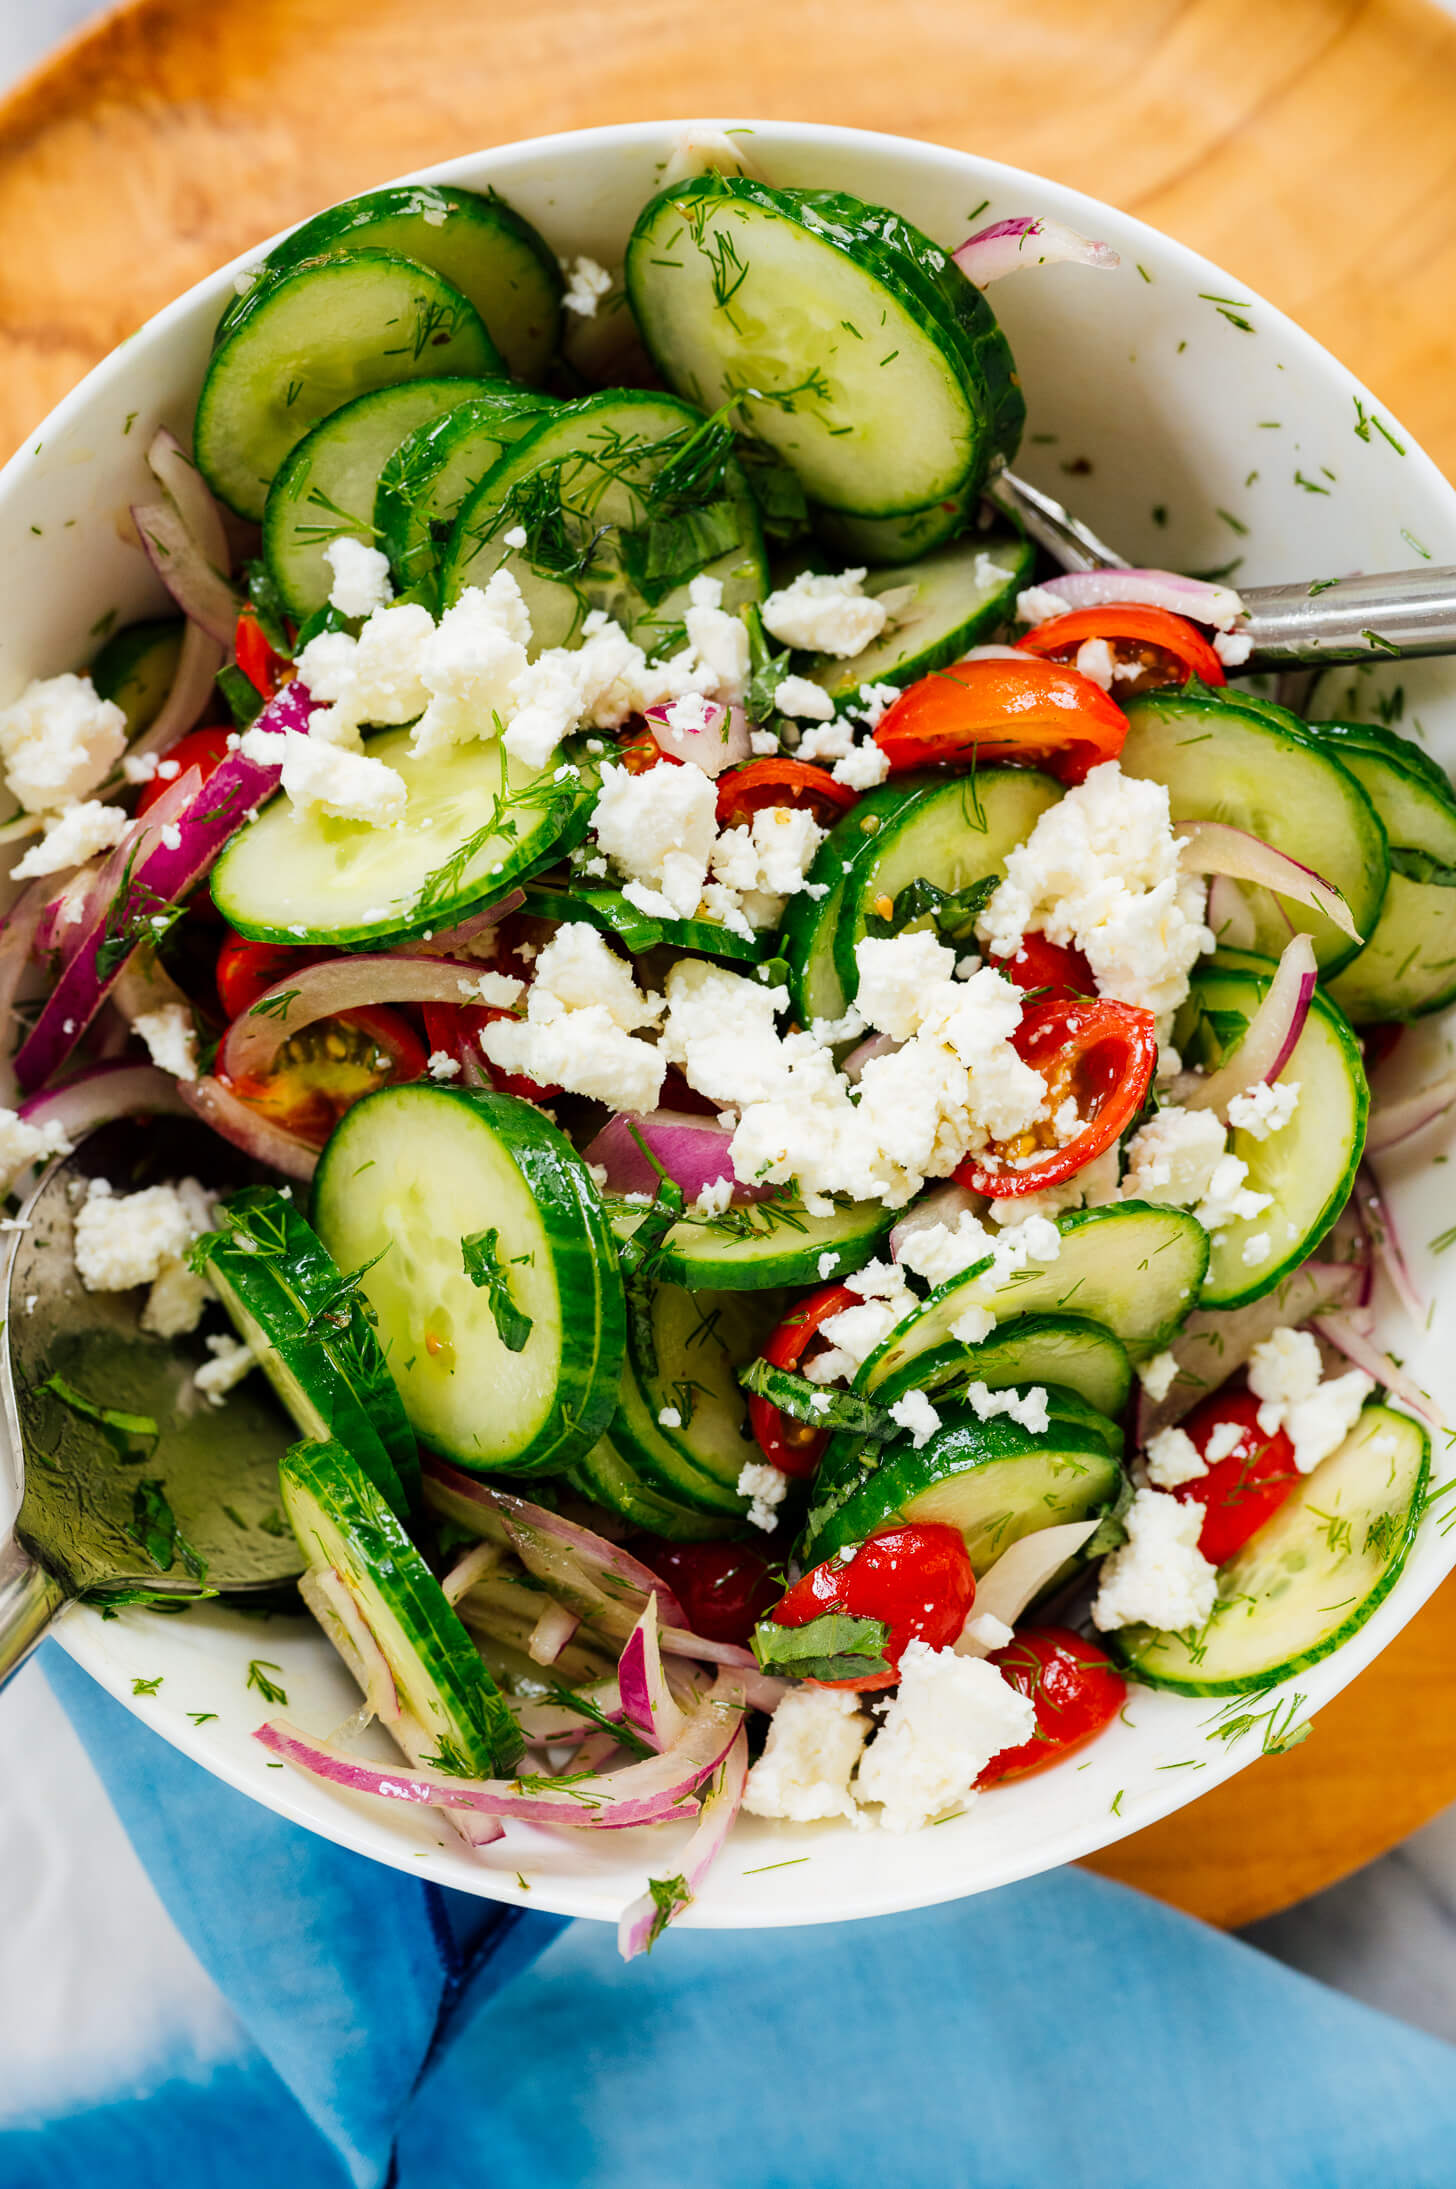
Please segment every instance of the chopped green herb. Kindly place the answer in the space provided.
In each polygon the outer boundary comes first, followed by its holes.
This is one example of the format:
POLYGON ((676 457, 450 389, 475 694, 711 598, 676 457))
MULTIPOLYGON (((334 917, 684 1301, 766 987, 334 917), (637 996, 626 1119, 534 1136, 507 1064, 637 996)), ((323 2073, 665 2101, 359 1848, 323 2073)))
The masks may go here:
POLYGON ((287 1706, 288 1700, 286 1691, 270 1678, 269 1674, 281 1671, 282 1667, 274 1661, 252 1660, 249 1664, 245 1687, 258 1691, 268 1704, 287 1706))

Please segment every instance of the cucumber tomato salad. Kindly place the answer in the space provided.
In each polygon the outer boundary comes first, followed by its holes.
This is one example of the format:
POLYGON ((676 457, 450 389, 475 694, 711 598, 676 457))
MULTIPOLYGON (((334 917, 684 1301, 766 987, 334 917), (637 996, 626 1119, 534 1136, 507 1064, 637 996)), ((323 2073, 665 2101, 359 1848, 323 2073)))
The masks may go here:
POLYGON ((988 284, 1059 255, 1113 268, 1116 254, 1034 219, 996 223, 949 256, 890 208, 711 171, 670 181, 641 211, 619 270, 557 256, 504 200, 451 186, 384 189, 309 221, 243 281, 222 317, 186 445, 159 430, 135 532, 179 612, 111 633, 87 667, 34 682, 0 717, 17 893, 0 937, 12 1094, 0 1141, 10 1183, 93 1121, 130 1110, 189 1110, 257 1161, 256 1184, 218 1199, 199 1181, 91 1189, 75 1220, 79 1274, 94 1291, 149 1286, 141 1322, 162 1343, 210 1318, 204 1402, 261 1369, 297 1424, 280 1498, 308 1565, 302 1595, 365 1697, 342 1732, 270 1720, 256 1738, 314 1779, 433 1808, 513 1870, 533 1832, 683 1823, 621 1928, 636 1953, 691 1901, 737 1814, 913 1831, 1093 1741, 1138 1683, 1215 1699, 1267 1688, 1341 1646, 1393 1586, 1427 1498, 1430 1402, 1371 1339, 1375 1266, 1418 1308, 1364 1156, 1433 1116, 1451 1087, 1372 1114, 1367 1075, 1407 1021, 1456 996, 1456 794, 1418 748, 1382 725, 1304 721, 1245 682, 1237 594, 1163 570, 1059 575, 981 497, 1019 441, 1025 405, 988 284), (372 1718, 400 1753, 358 1751, 372 1718))

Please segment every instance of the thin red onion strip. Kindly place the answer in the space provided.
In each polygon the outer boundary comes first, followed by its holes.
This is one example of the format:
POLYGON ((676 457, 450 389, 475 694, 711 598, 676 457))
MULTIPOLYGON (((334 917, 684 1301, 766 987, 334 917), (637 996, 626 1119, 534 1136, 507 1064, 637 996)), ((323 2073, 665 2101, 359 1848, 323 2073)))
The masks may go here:
POLYGON ((630 1960, 649 1950, 663 1930, 696 1899, 713 1864, 721 1852, 741 1806, 748 1769, 747 1733, 740 1728, 725 1758, 720 1775, 703 1804, 696 1827, 685 1849, 674 1881, 653 1880, 660 1885, 671 1885, 679 1880, 686 1891, 685 1899, 673 1893, 664 1907, 650 1889, 624 1911, 618 1926, 618 1948, 623 1959, 630 1960))
POLYGON ((1323 913, 1352 940, 1363 943, 1342 893, 1313 870, 1245 830, 1220 822, 1175 819, 1173 826, 1183 840, 1178 857, 1185 871, 1224 876, 1261 885, 1292 901, 1323 913))
POLYGON ((1418 1328, 1424 1324, 1426 1304, 1412 1276, 1395 1227, 1387 1211, 1376 1182, 1366 1166, 1362 1164, 1356 1173, 1353 1194, 1363 1218, 1375 1261, 1384 1272, 1408 1317, 1418 1328))
POLYGON ((586 1162, 606 1169, 608 1186, 613 1192, 655 1194, 661 1180, 643 1150, 647 1148, 690 1203, 724 1179, 731 1183, 735 1203, 759 1199, 767 1189, 738 1182, 729 1151, 732 1134, 709 1117, 661 1109, 650 1113, 618 1113, 584 1150, 586 1162))
POLYGON ((194 726, 206 706, 228 649, 197 623, 186 622, 173 681, 155 718, 130 747, 126 757, 135 760, 154 753, 160 758, 194 726))
POLYGON ((741 705, 726 706, 717 700, 704 700, 705 725, 700 731, 678 726, 670 719, 679 702, 649 706, 645 712, 646 722, 658 747, 672 758, 699 769, 712 779, 749 758, 751 749, 747 717, 741 705))
POLYGON ((1440 1430, 1446 1426, 1433 1400, 1402 1367, 1376 1345, 1346 1313, 1334 1312, 1313 1317, 1311 1327, 1356 1367, 1372 1377, 1432 1428, 1440 1430))
POLYGON ((0 1081, 0 1097, 8 1107, 14 1104, 16 1083, 11 1061, 19 1026, 14 1007, 40 925, 48 910, 57 877, 49 876, 27 885, 11 905, 0 930, 0 1081))
POLYGON ((515 889, 497 902, 447 929, 440 929, 395 943, 390 954, 404 956, 448 957, 468 949, 472 943, 525 903, 525 890, 515 889))
POLYGON ((131 515, 139 539, 156 574, 185 616, 224 648, 232 641, 242 600, 225 576, 210 562, 192 536, 175 504, 165 500, 154 503, 133 505, 131 515))
POLYGON ((543 1610, 527 1640, 527 1653, 533 1662, 546 1666, 554 1664, 581 1624, 579 1615, 551 1599, 543 1610))
POLYGON ((1119 252, 1104 242, 1089 240, 1058 221, 1036 216, 1017 216, 992 223, 969 237, 951 255, 973 285, 982 288, 1016 271, 1056 263, 1078 263, 1102 270, 1115 270, 1120 264, 1119 252))
POLYGON ((465 1553, 442 1579, 441 1588, 448 1602, 453 1604, 479 1581, 485 1579, 500 1564, 504 1554, 500 1545, 490 1542, 481 1542, 465 1553))
MULTIPOLYGON (((974 1601, 965 1626, 968 1631, 980 1616, 990 1615, 1012 1628, 1034 1598, 1095 1531, 1100 1522, 1094 1519, 1047 1527, 1031 1533, 1009 1547, 976 1584, 974 1601)), ((985 1657, 993 1647, 974 1639, 965 1629, 954 1645, 956 1655, 985 1657)))
POLYGON ((1107 604, 1131 603, 1161 607, 1221 630, 1228 630, 1244 611, 1240 595, 1228 586, 1158 569, 1119 567, 1066 573, 1038 584, 1034 589, 1036 596, 1047 596, 1057 604, 1036 617, 1038 623, 1071 609, 1100 607, 1107 604))
POLYGON ((55 1090, 45 1091, 20 1103, 18 1115, 27 1122, 38 1126, 57 1121, 71 1140, 95 1125, 117 1117, 142 1112, 185 1115, 189 1112, 172 1075, 152 1066, 121 1060, 101 1064, 55 1090))
POLYGON ((657 1752, 669 1749, 681 1736, 686 1718, 670 1692, 660 1653, 657 1599, 654 1593, 625 1643, 618 1666, 618 1689, 625 1718, 657 1752))
POLYGON ((1392 1102, 1375 1102, 1372 1107, 1366 1141, 1366 1154, 1380 1153, 1407 1139, 1444 1114, 1456 1101, 1456 1074, 1450 1074, 1429 1084, 1415 1093, 1392 1102))
POLYGON ((288 1177, 303 1183, 311 1182, 321 1151, 266 1118, 240 1099, 218 1078, 208 1075, 193 1081, 178 1083, 178 1091, 189 1109, 230 1143, 288 1177))
POLYGON ((1252 910, 1236 883, 1230 876, 1220 873, 1212 876, 1207 899, 1206 922, 1221 947, 1253 948, 1257 932, 1252 910))
POLYGON ((197 468, 169 428, 159 427, 147 449, 147 463, 204 556, 224 577, 231 569, 231 555, 222 512, 197 468))
POLYGON ((378 1643, 361 1610, 341 1576, 333 1568, 313 1571, 307 1577, 312 1591, 300 1585, 307 1601, 312 1592, 329 1608, 350 1644, 357 1662, 351 1665, 371 1712, 383 1722, 393 1727, 401 1715, 401 1705, 394 1677, 378 1643))
POLYGON ((1187 1108, 1210 1109, 1225 1118, 1230 1101, 1256 1084, 1275 1080, 1293 1053, 1308 1014, 1318 977, 1312 941, 1305 932, 1294 935, 1282 954, 1266 994, 1236 1049, 1219 1071, 1207 1076, 1184 1072, 1175 1083, 1174 1099, 1187 1108))
POLYGON ((409 1002, 467 1003, 478 968, 446 960, 391 954, 337 956, 297 970, 272 985, 228 1027, 218 1059, 221 1073, 231 1081, 266 1075, 283 1045, 310 1024, 363 1006, 409 1002))

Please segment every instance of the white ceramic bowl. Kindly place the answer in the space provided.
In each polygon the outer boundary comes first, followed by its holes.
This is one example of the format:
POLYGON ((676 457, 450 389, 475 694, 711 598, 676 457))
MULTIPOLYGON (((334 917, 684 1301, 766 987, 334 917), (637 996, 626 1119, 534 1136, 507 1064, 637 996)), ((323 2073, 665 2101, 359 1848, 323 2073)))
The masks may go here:
MULTIPOLYGON (((1456 563, 1456 496, 1398 422, 1325 351, 1233 277, 1110 207, 1028 174, 932 145, 819 126, 763 123, 742 141, 768 181, 844 189, 897 208, 947 247, 990 218, 1047 214, 1117 246, 1124 263, 1116 275, 1064 266, 1012 276, 993 291, 1030 400, 1023 472, 1067 500, 1133 560, 1193 569, 1232 564, 1245 582, 1403 567, 1422 549, 1438 563, 1456 563), (1390 430, 1358 432, 1362 407, 1390 430)), ((244 1683, 251 1658, 275 1661, 293 1719, 321 1733, 341 1722, 358 1700, 329 1647, 305 1620, 252 1621, 203 1606, 179 1620, 129 1611, 110 1621, 76 1610, 59 1629, 64 1647, 118 1699, 211 1772, 285 1816, 367 1855, 463 1890, 581 1916, 614 1919, 651 1869, 673 1868, 670 1834, 511 1831, 498 1847, 471 1857, 428 1810, 407 1814, 314 1786, 269 1761, 249 1736, 264 1708, 244 1683), (132 1680, 162 1676, 156 1695, 133 1699, 132 1680), (199 1729, 187 1714, 218 1713, 199 1729)), ((1168 1815, 1260 1754, 1262 1724, 1231 1743, 1216 1737, 1217 1705, 1136 1690, 1128 1711, 1078 1762, 991 1793, 963 1818, 911 1837, 742 1819, 689 1922, 711 1927, 797 1924, 872 1915, 967 1895, 1062 1864, 1168 1815)), ((142 454, 158 423, 186 437, 215 319, 256 250, 174 302, 90 374, 0 474, 0 549, 8 582, 0 633, 0 705, 28 680, 85 662, 108 610, 125 620, 156 608, 160 596, 124 522, 127 505, 150 486, 142 454)), ((535 140, 425 170, 420 177, 500 189, 562 253, 584 251, 612 266, 684 124, 647 123, 535 140)), ((1456 1540, 1430 1515, 1397 1588, 1350 1645, 1251 1709, 1298 1721, 1319 1709, 1393 1638, 1456 1562, 1456 1540)), ((1433 1294, 1440 1271, 1420 1244, 1456 1220, 1456 1170, 1429 1168, 1444 1133, 1436 1126, 1385 1169, 1419 1281, 1433 1294)), ((1405 687, 1405 722, 1448 765, 1456 762, 1456 667, 1425 663, 1369 678, 1378 691, 1405 687)), ((1383 1337, 1439 1395, 1456 1399, 1456 1369, 1432 1332, 1413 1335, 1390 1313, 1383 1337)), ((1445 1057, 1438 1025, 1407 1044, 1406 1075, 1445 1057)))

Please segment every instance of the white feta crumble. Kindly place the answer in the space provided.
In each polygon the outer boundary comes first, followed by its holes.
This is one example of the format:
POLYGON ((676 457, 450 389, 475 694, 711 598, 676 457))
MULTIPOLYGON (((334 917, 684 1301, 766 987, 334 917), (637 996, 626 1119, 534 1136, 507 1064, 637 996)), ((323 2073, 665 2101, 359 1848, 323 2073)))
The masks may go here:
POLYGON ((1179 1363, 1171 1350, 1163 1350, 1138 1365, 1136 1371, 1140 1383, 1149 1400, 1155 1404, 1166 1398, 1180 1371, 1179 1363))
POLYGON ((1112 689, 1116 664, 1110 644, 1104 639, 1089 639, 1078 648, 1075 660, 1075 667, 1078 673, 1108 692, 1112 689))
POLYGON ((232 1335, 208 1335, 205 1342, 213 1358, 194 1372, 193 1383, 213 1406, 221 1407, 228 1393, 257 1365, 257 1357, 247 1342, 232 1335))
POLYGON ((1193 1210, 1197 1221, 1216 1239, 1231 1222, 1251 1220, 1272 1204, 1272 1196, 1260 1193, 1245 1186, 1249 1167, 1236 1155, 1230 1152, 1221 1157, 1215 1167, 1206 1194, 1193 1210))
POLYGON ((861 722, 872 733, 877 728, 885 713, 901 696, 900 688, 887 683, 870 684, 864 682, 859 686, 855 704, 850 711, 855 719, 861 722))
POLYGON ((1244 1266, 1253 1268, 1262 1266, 1270 1257, 1272 1249, 1271 1235, 1266 1231, 1251 1235, 1245 1242, 1241 1254, 1241 1260, 1244 1266))
MULTIPOLYGON (((583 922, 563 922, 536 958, 528 1005, 539 1018, 594 1007, 604 1008, 618 1029, 630 1034, 659 1023, 664 1007, 662 996, 638 989, 630 962, 615 953, 598 930, 583 922)), ((516 1004, 524 991, 523 984, 487 972, 476 979, 476 992, 483 1002, 516 1004)))
POLYGON ((429 695, 420 676, 421 656, 436 627, 427 609, 418 603, 400 602, 375 610, 364 623, 356 640, 341 632, 321 633, 302 649, 297 659, 298 674, 312 697, 325 704, 310 720, 309 740, 358 751, 360 725, 397 725, 412 721, 425 710, 429 695))
POLYGON ((532 625, 516 580, 508 568, 495 571, 485 588, 466 587, 419 649, 418 674, 430 700, 412 732, 412 750, 424 754, 446 746, 494 736, 513 710, 515 686, 525 674, 532 625))
POLYGON ((1253 649, 1253 641, 1248 632, 1215 631, 1212 642, 1214 650, 1226 668, 1235 668, 1241 666, 1249 659, 1253 649))
POLYGON ((836 574, 801 573, 789 586, 770 594, 761 609, 764 628, 785 647, 847 658, 857 654, 882 633, 888 617, 883 603, 861 591, 868 570, 862 567, 836 574))
POLYGON ((830 762, 845 758, 854 748, 855 735, 853 723, 847 714, 833 715, 831 707, 831 714, 823 718, 819 726, 808 729, 801 735, 796 757, 807 761, 830 762))
POLYGON ((99 852, 113 848, 125 833, 131 822, 126 810, 93 799, 69 804, 59 817, 49 822, 42 838, 29 849, 11 871, 11 879, 19 881, 40 877, 83 864, 99 852))
POLYGON ((535 978, 527 994, 526 1018, 504 1018, 487 1023, 478 1037, 483 1053, 500 1069, 599 1100, 616 1110, 643 1112, 655 1108, 667 1061, 661 1050, 636 1037, 631 1028, 653 1024, 661 999, 644 997, 636 988, 629 969, 610 952, 598 932, 582 923, 564 923, 536 960, 535 978))
POLYGON ((526 994, 526 982, 488 969, 476 976, 462 979, 460 985, 462 998, 467 998, 481 1005, 515 1010, 526 994))
POLYGON ((709 860, 717 843, 716 790, 713 781, 695 766, 659 765, 637 775, 608 763, 602 767, 602 784, 592 823, 597 841, 618 872, 651 893, 661 917, 689 919, 696 913, 707 879, 709 860))
POLYGON ((881 1825, 896 1834, 914 1830, 972 1798, 977 1777, 997 1753, 1030 1740, 1036 1728, 1033 1702, 1010 1685, 987 1659, 958 1656, 953 1649, 934 1650, 920 1640, 909 1642, 901 1660, 900 1683, 878 1732, 863 1755, 854 1788, 859 1801, 882 1803, 881 1825))
POLYGON ((887 779, 890 765, 888 757, 871 739, 856 744, 843 756, 836 761, 830 772, 833 780, 857 791, 866 791, 876 787, 887 779))
POLYGON ((1291 1440, 1295 1468, 1307 1475, 1344 1442, 1375 1386, 1372 1378, 1357 1369, 1322 1382, 1319 1347, 1311 1332, 1283 1327, 1272 1332, 1250 1355, 1247 1384, 1260 1403, 1257 1416, 1259 1430, 1268 1437, 1283 1429, 1291 1440))
POLYGON ((723 581, 703 573, 689 581, 689 605, 684 614, 684 625, 692 657, 700 672, 708 674, 721 698, 730 701, 740 699, 749 674, 750 652, 747 628, 740 618, 722 609, 723 581))
POLYGON ((1138 1488, 1123 1519, 1128 1541, 1104 1560, 1092 1612, 1093 1623, 1101 1632, 1140 1622, 1169 1632, 1202 1628, 1212 1611, 1217 1589, 1216 1569, 1197 1549, 1205 1512, 1195 1500, 1184 1501, 1157 1489, 1138 1488))
POLYGON ((1037 1386, 1025 1390, 1009 1387, 993 1390, 981 1381, 970 1383, 963 1396, 981 1421, 1005 1415, 1034 1434, 1042 1434, 1049 1425, 1049 1406, 1045 1387, 1037 1386))
POLYGON ((1158 1110, 1135 1132, 1127 1148, 1128 1167, 1123 1183, 1123 1197, 1186 1208, 1204 1200, 1209 1193, 1216 1170, 1226 1151, 1226 1133, 1212 1110, 1184 1109, 1170 1104, 1158 1110))
POLYGON ((1208 1472, 1208 1462, 1185 1430, 1172 1425, 1151 1437, 1144 1448, 1148 1480, 1157 1489, 1169 1491, 1208 1472))
POLYGON ((72 1153, 72 1145, 59 1121, 51 1120, 39 1127, 22 1118, 13 1110, 0 1108, 0 1190, 8 1190, 20 1175, 34 1164, 58 1154, 72 1153))
POLYGON ((711 1219, 723 1215, 732 1203, 735 1181, 729 1176, 722 1176, 701 1189, 691 1205, 691 1213, 702 1218, 711 1219))
POLYGON ((899 1251, 899 1260, 936 1290, 995 1253, 996 1240, 970 1211, 961 1211, 954 1225, 938 1223, 917 1227, 903 1238, 899 1251))
POLYGON ((10 791, 22 807, 31 812, 53 811, 85 798, 119 761, 127 741, 125 714, 113 701, 99 699, 90 677, 67 672, 50 678, 32 680, 17 699, 0 713, 0 756, 10 791))
POLYGON ((979 1345, 996 1329, 996 1319, 993 1311, 982 1307, 970 1306, 950 1325, 950 1334, 960 1342, 969 1346, 979 1345))
POLYGON ((1236 1421, 1224 1421, 1215 1423, 1206 1440, 1204 1452, 1205 1461, 1210 1467, 1233 1455, 1245 1439, 1247 1433, 1243 1425, 1236 1421))
POLYGON ((787 1491, 788 1477, 777 1468, 765 1462, 747 1462, 741 1469, 736 1486, 738 1494, 751 1500, 747 1518, 752 1525, 765 1532, 773 1532, 779 1523, 777 1510, 787 1491))
POLYGON ((749 1814, 811 1823, 834 1817, 853 1818, 856 1806, 849 1784, 871 1728, 855 1693, 835 1688, 792 1687, 773 1712, 762 1756, 749 1772, 742 1805, 749 1814))
POLYGON ((193 1241, 210 1226, 213 1198, 195 1179, 187 1178, 175 1184, 163 1184, 118 1197, 104 1179, 92 1179, 74 1217, 74 1261, 84 1288, 97 1292, 121 1291, 147 1283, 152 1289, 141 1316, 142 1328, 168 1338, 194 1329, 211 1295, 207 1283, 186 1267, 185 1256, 193 1241))
POLYGON ((323 555, 332 575, 329 604, 348 619, 363 619, 389 604, 394 595, 388 557, 378 549, 357 538, 341 536, 325 544, 323 555))
POLYGON ((564 308, 583 320, 596 317, 600 302, 612 289, 612 275, 595 260, 584 254, 578 254, 573 259, 560 261, 566 280, 566 285, 562 298, 564 308))
POLYGON ((190 1009, 183 1003, 174 1001, 149 1012, 139 1014, 133 1022, 133 1029, 145 1043, 154 1063, 180 1080, 191 1081, 198 1077, 196 1029, 190 1009))
MULTIPOLYGON (((758 893, 784 898, 798 893, 826 833, 808 811, 785 806, 765 806, 754 812, 746 825, 725 828, 710 851, 710 870, 716 880, 742 895, 758 893)), ((661 770, 653 770, 643 781, 661 770)))
POLYGON ((1263 1142, 1286 1126, 1294 1114, 1299 1102, 1300 1082, 1261 1082, 1231 1098, 1227 1106, 1227 1117, 1230 1128, 1246 1132, 1257 1141, 1263 1142))
POLYGON ((679 1408, 668 1406, 660 1409, 657 1416, 659 1425, 669 1429, 680 1429, 682 1425, 682 1416, 679 1408))
POLYGON ((973 1611, 968 1618, 956 1645, 958 1654, 966 1654, 966 1645, 972 1645, 978 1654, 989 1655, 1006 1646, 1014 1639, 1014 1628, 991 1612, 977 1613, 973 1611))
POLYGON ((920 1450, 941 1428, 941 1417, 923 1390, 911 1390, 893 1402, 889 1410, 891 1419, 901 1428, 910 1433, 913 1449, 920 1450))
POLYGON ((792 675, 781 679, 774 691, 773 704, 776 711, 794 718, 823 723, 831 722, 835 714, 834 701, 823 687, 802 676, 792 675))
POLYGON ((283 787, 298 819, 314 808, 332 817, 381 828, 395 825, 404 819, 407 800, 406 783, 396 770, 363 754, 294 730, 275 733, 254 728, 245 733, 242 744, 243 756, 263 766, 281 766, 283 787))
POLYGON ((819 1255, 816 1265, 817 1275, 821 1283, 827 1282, 839 1268, 840 1256, 837 1250, 827 1250, 819 1255))
POLYGON ((427 1058, 427 1069, 430 1077, 438 1082, 451 1081, 460 1075, 462 1068, 460 1061, 445 1050, 432 1050, 427 1058))
POLYGON ((774 730, 754 728, 749 731, 750 754, 754 757, 773 757, 781 751, 781 740, 774 730))

